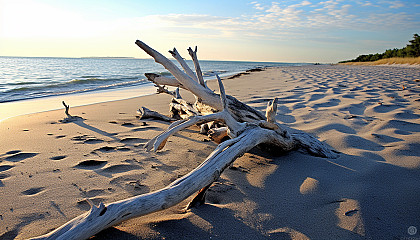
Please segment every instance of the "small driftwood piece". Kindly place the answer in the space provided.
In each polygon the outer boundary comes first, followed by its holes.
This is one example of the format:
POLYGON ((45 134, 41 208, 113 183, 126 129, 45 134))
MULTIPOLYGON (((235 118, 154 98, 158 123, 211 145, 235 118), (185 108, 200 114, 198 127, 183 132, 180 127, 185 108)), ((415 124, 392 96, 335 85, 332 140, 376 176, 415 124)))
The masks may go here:
POLYGON ((165 86, 165 85, 163 86, 155 84, 155 87, 157 87, 157 92, 158 94, 163 93, 169 94, 170 95, 174 97, 175 98, 181 98, 179 91, 179 87, 177 88, 173 91, 169 91, 165 86))
POLYGON ((69 112, 70 107, 71 106, 67 105, 63 100, 62 103, 65 108, 65 113, 67 117, 62 120, 59 120, 59 122, 63 123, 67 123, 79 120, 85 120, 81 117, 77 116, 72 116, 69 112))
MULTIPOLYGON (((218 76, 220 95, 214 93, 194 80, 175 66, 168 60, 158 53, 139 41, 135 43, 140 46, 148 53, 173 73, 177 80, 185 86, 188 90, 197 95, 197 99, 202 99, 202 104, 208 104, 219 111, 204 115, 196 115, 174 122, 163 132, 149 141, 145 146, 146 150, 158 151, 162 149, 170 136, 181 130, 200 123, 221 122, 226 125, 226 132, 231 139, 221 142, 211 154, 197 167, 191 172, 162 189, 153 192, 132 197, 105 205, 101 202, 98 207, 91 203, 91 210, 71 220, 55 230, 45 235, 32 239, 86 239, 107 228, 128 219, 145 215, 174 206, 193 194, 199 192, 188 207, 204 202, 205 192, 211 185, 233 161, 256 146, 266 146, 279 152, 285 152, 295 150, 302 150, 312 155, 327 158, 337 158, 337 153, 327 145, 306 133, 277 123, 275 119, 277 104, 275 99, 269 103, 266 112, 266 117, 252 108, 225 94, 222 82, 218 76), (218 96, 218 103, 216 103, 214 96, 218 96), (248 122, 244 119, 254 119, 248 122), (249 117, 244 115, 249 113, 249 117)), ((141 112, 152 112, 146 111, 142 108, 141 112)))
POLYGON ((139 120, 140 119, 146 119, 150 118, 153 119, 166 121, 171 122, 169 121, 174 121, 175 119, 168 117, 159 113, 155 111, 153 111, 145 107, 142 107, 137 110, 139 120))

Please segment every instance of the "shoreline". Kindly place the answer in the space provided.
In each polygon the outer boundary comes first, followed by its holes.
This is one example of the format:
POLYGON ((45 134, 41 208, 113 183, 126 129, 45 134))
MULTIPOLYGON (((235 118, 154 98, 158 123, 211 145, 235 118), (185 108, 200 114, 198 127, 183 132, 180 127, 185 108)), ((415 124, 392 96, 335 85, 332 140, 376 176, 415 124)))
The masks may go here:
MULTIPOLYGON (((300 239, 304 238, 323 239, 332 237, 338 239, 382 239, 419 237, 406 232, 411 225, 420 229, 420 208, 417 201, 420 196, 420 151, 418 140, 420 136, 420 86, 416 79, 420 79, 419 71, 409 68, 327 65, 272 68, 223 80, 226 93, 261 111, 265 110, 268 100, 278 97, 277 122, 310 133, 341 153, 338 159, 324 159, 297 152, 274 156, 257 149, 252 150, 236 160, 231 168, 227 168, 207 193, 205 205, 187 212, 182 211, 189 199, 173 207, 145 216, 129 220, 95 235, 96 240, 131 238, 152 239, 256 239, 275 238, 300 239)), ((137 120, 136 111, 141 105, 166 115, 171 97, 164 93, 75 107, 69 101, 71 115, 83 117, 83 122, 59 123, 65 116, 63 109, 13 117, 0 122, 0 169, 0 239, 26 239, 44 234, 90 209, 87 198, 97 205, 101 202, 105 204, 161 189, 201 164, 217 145, 198 132, 200 128, 192 127, 169 138, 165 148, 156 153, 144 151, 143 145, 169 126, 168 123, 152 120, 137 120)), ((181 89, 181 96, 188 101, 195 98, 181 89)), ((217 89, 217 81, 207 81, 209 89, 217 89)))
MULTIPOLYGON (((156 88, 153 83, 147 82, 140 87, 136 86, 106 90, 101 90, 92 92, 88 92, 69 94, 65 94, 57 96, 45 97, 14 101, 0 103, 0 122, 10 118, 23 115, 63 109, 62 102, 63 101, 70 105, 71 108, 88 105, 123 100, 156 94, 156 88)), ((254 68, 240 72, 233 72, 230 74, 222 77, 222 79, 232 79, 242 75, 246 75, 252 72, 259 71, 254 69, 262 69, 260 68, 254 68)), ((206 81, 215 81, 216 77, 205 80, 206 81)), ((271 67, 274 68, 282 68, 280 67, 271 67)), ((170 90, 173 87, 169 87, 170 90)))
POLYGON ((16 101, 0 103, 0 122, 13 117, 24 115, 63 109, 62 101, 65 101, 72 108, 82 106, 102 103, 112 101, 116 101, 150 95, 156 93, 156 88, 151 84, 148 83, 141 87, 130 87, 119 89, 106 90, 93 92, 70 94, 61 95, 59 96, 45 97, 16 101))

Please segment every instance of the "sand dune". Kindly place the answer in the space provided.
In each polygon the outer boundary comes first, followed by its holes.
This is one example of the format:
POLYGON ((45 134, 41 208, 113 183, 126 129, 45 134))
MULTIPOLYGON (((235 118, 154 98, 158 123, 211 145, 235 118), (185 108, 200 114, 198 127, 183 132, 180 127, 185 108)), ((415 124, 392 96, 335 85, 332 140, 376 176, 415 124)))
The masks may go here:
MULTIPOLYGON (((238 159, 209 190, 206 200, 208 204, 188 212, 182 211, 185 202, 167 210, 127 221, 98 234, 93 239, 272 239, 394 239, 420 237, 420 233, 412 234, 414 227, 420 230, 420 171, 420 70, 411 68, 358 66, 320 66, 274 68, 224 81, 227 93, 263 112, 269 99, 279 97, 277 121, 313 134, 340 152, 340 157, 332 160, 314 157, 297 152, 276 157, 255 149, 238 159)), ((153 95, 126 100, 109 102, 74 108, 70 110, 73 115, 81 116, 85 120, 69 123, 59 123, 65 116, 64 111, 53 111, 16 117, 0 122, 0 239, 22 239, 44 234, 89 209, 88 198, 96 204, 107 203, 159 189, 192 170, 206 158, 217 145, 193 128, 172 136, 163 150, 157 153, 145 152, 142 147, 146 141, 168 127, 167 123, 156 121, 140 121, 135 118, 136 109, 142 106, 164 113, 168 111, 169 95, 153 95)), ((209 87, 216 89, 216 82, 210 82, 209 87)))

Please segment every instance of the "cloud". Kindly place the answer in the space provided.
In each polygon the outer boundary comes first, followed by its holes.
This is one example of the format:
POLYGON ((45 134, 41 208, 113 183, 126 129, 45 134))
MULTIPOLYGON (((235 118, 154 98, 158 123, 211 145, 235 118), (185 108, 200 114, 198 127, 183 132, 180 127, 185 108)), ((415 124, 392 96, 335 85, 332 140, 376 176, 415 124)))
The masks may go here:
MULTIPOLYGON (((352 2, 339 0, 330 0, 314 3, 305 0, 303 1, 294 1, 294 4, 286 4, 283 2, 273 2, 268 5, 263 5, 255 0, 249 4, 257 10, 253 16, 241 16, 235 17, 217 16, 206 14, 180 14, 158 15, 148 16, 139 21, 137 25, 142 25, 141 21, 146 20, 146 24, 149 28, 164 29, 170 32, 182 32, 186 36, 195 37, 240 39, 249 38, 280 39, 284 38, 291 39, 298 39, 310 35, 326 33, 339 30, 374 31, 390 31, 396 28, 401 29, 406 29, 415 28, 419 23, 418 19, 407 13, 391 11, 374 11, 378 8, 367 1, 352 2)), ((399 6, 399 2, 393 2, 394 5, 386 5, 389 6, 399 6)))
POLYGON ((401 8, 405 6, 406 5, 399 1, 393 1, 388 3, 390 4, 389 8, 394 9, 396 9, 401 8))
POLYGON ((253 8, 258 10, 262 10, 261 11, 265 9, 260 3, 255 2, 251 2, 252 5, 254 5, 253 8))

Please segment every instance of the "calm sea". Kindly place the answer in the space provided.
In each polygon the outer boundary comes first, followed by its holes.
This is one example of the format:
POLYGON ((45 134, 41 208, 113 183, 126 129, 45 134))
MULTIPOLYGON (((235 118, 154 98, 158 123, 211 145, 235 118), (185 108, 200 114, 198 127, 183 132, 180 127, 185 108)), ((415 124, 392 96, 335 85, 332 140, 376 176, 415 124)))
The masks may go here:
MULTIPOLYGON (((109 58, 62 58, 40 57, 0 57, 0 102, 6 102, 45 97, 113 89, 119 89, 136 86, 142 87, 152 83, 145 80, 144 73, 155 73, 163 75, 172 76, 159 64, 155 63, 153 59, 109 58)), ((304 64, 288 63, 256 62, 222 61, 200 61, 200 65, 205 79, 210 79, 215 78, 215 74, 222 76, 230 75, 250 69, 261 67, 275 67, 299 65, 304 64)), ((194 69, 192 61, 186 62, 194 69)))

